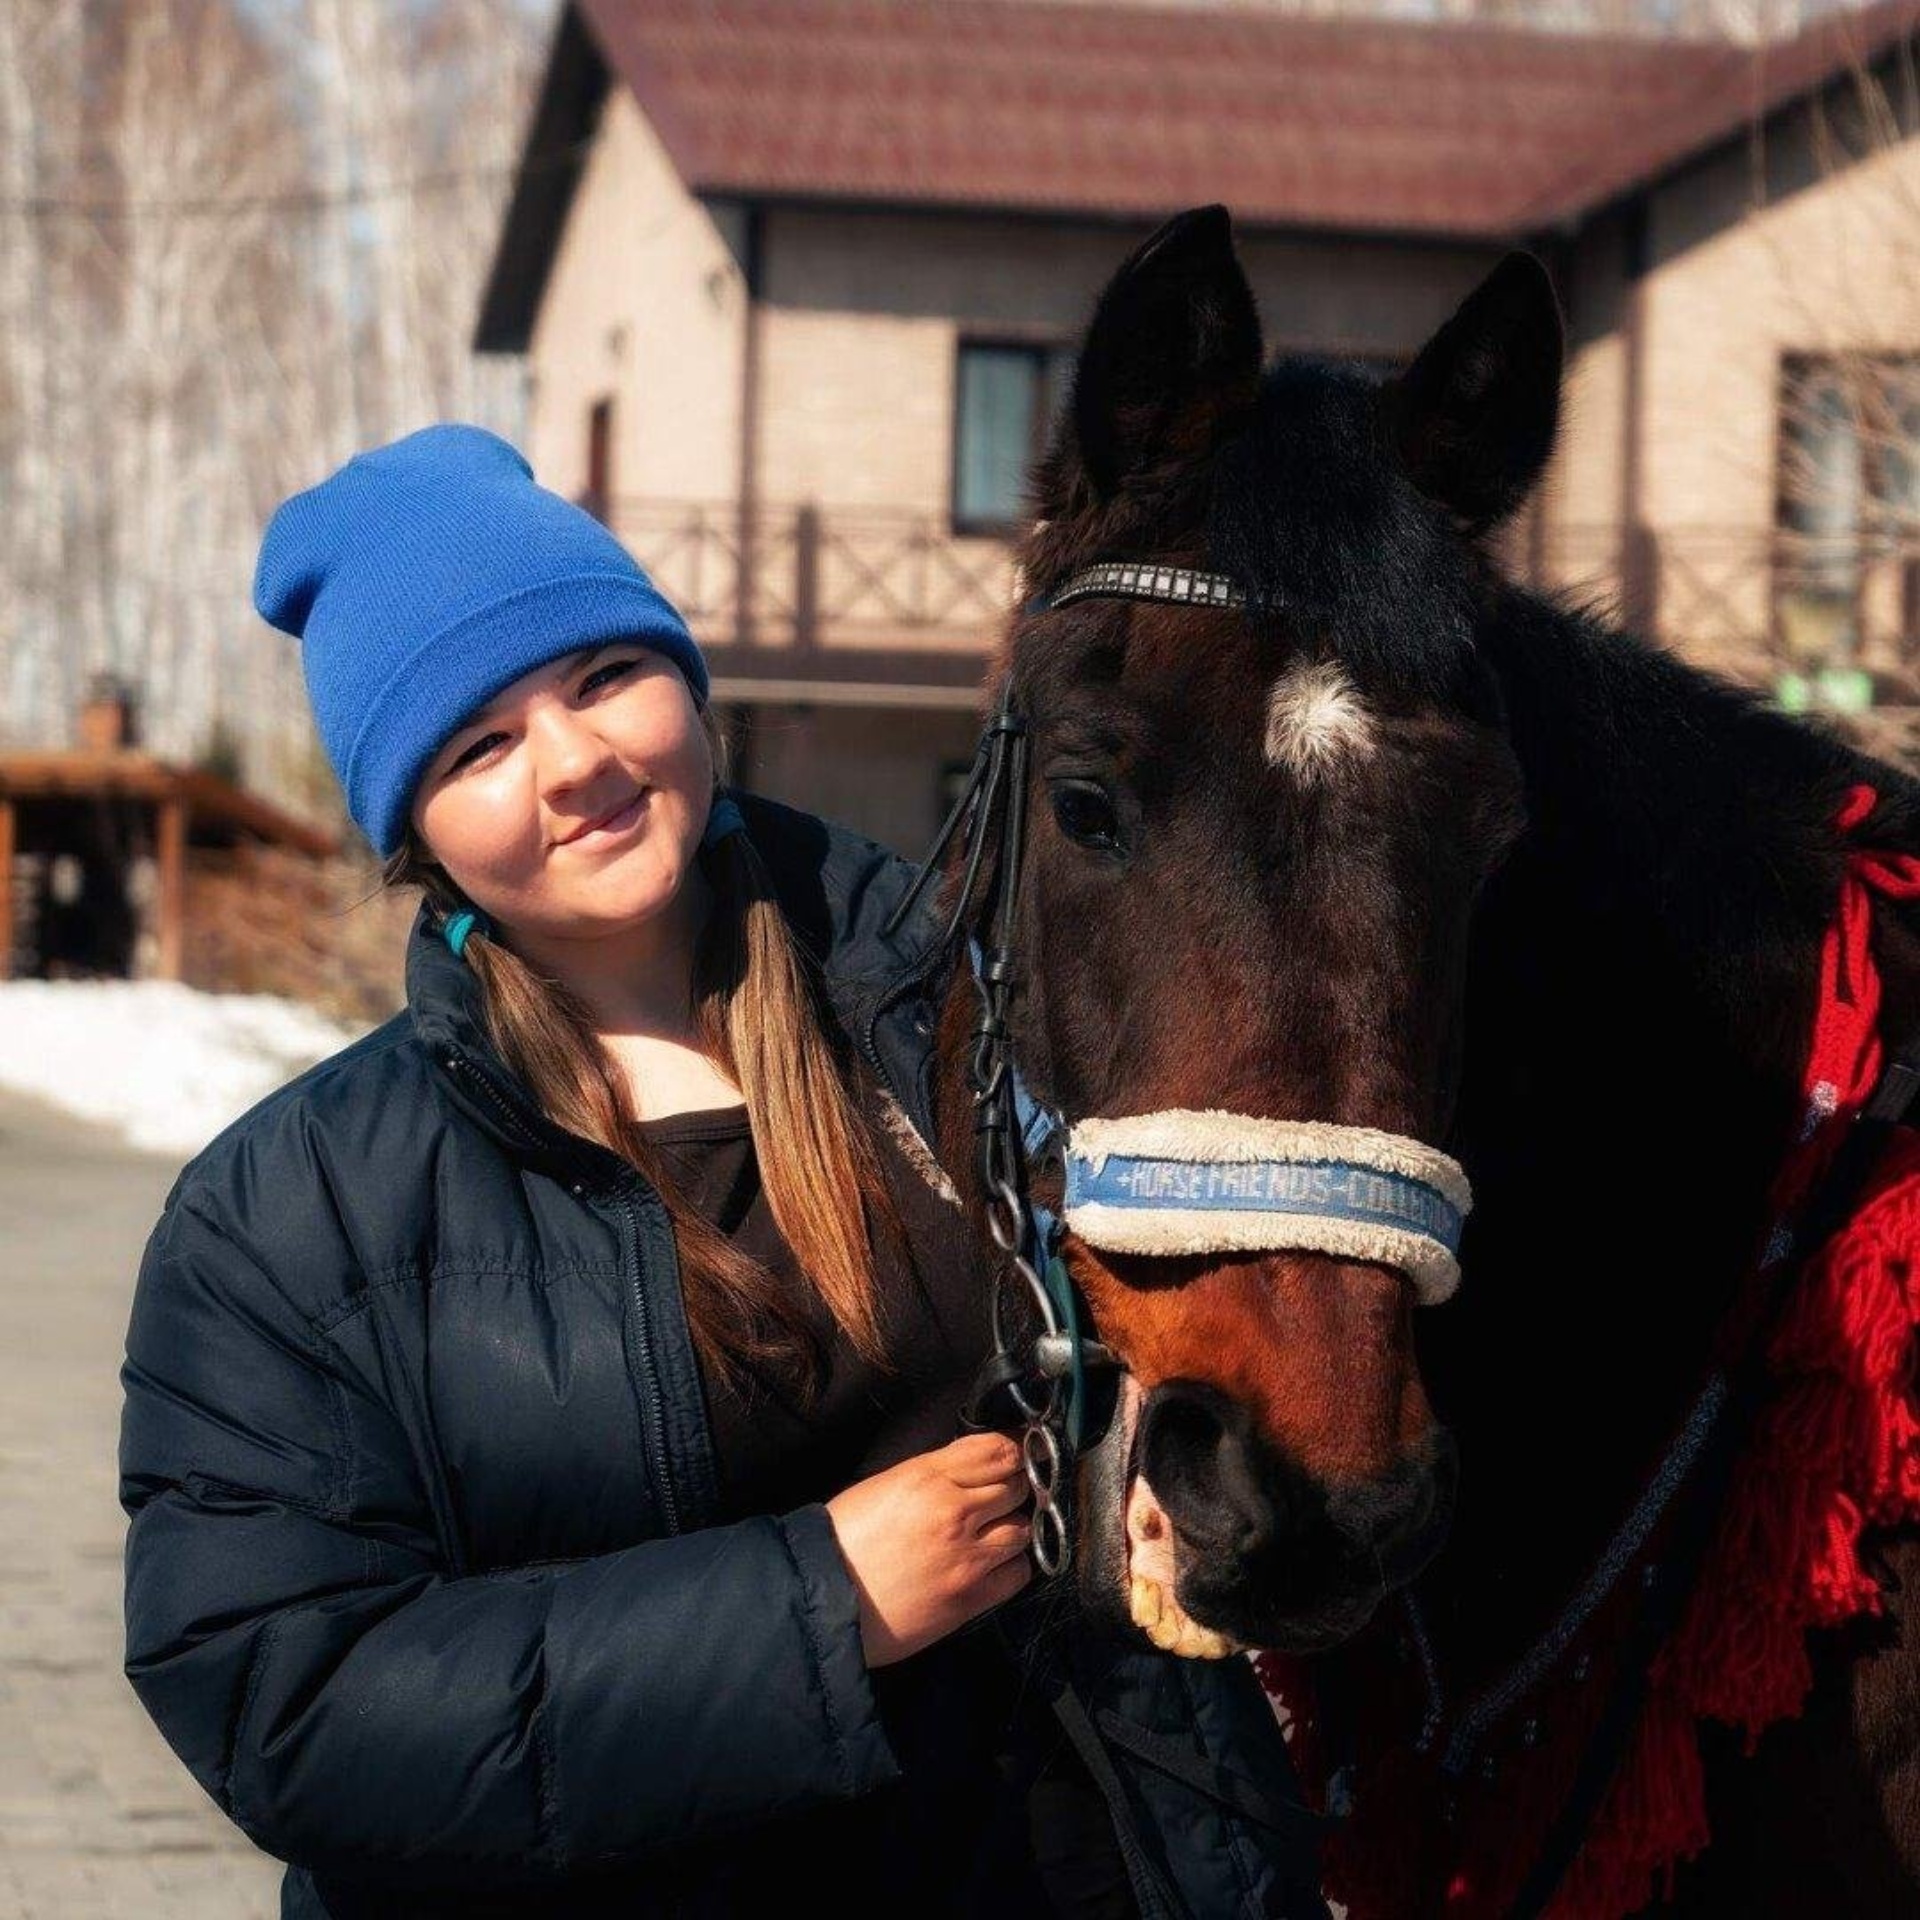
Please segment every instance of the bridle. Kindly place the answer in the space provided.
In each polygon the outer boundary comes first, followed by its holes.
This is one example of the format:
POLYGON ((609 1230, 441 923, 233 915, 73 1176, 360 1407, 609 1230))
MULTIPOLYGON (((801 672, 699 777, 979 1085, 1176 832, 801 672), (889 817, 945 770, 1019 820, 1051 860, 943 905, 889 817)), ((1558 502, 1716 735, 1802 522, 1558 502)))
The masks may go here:
MULTIPOLYGON (((1368 1129, 1184 1111, 1085 1122, 1069 1130, 1029 1099, 1013 1060, 1008 1004, 1015 973, 1014 938, 1026 839, 1031 732, 1014 703, 1011 672, 976 749, 972 769, 909 890, 885 923, 891 936, 935 878, 949 846, 961 835, 962 874, 937 951, 950 951, 967 925, 990 848, 997 852, 990 924, 970 937, 979 1010, 969 1060, 977 1169, 990 1237, 1005 1257, 992 1294, 992 1348, 963 1415, 971 1426, 1001 1425, 1009 1403, 1021 1422, 1022 1462, 1034 1496, 1033 1553, 1040 1572, 1055 1577, 1069 1569, 1071 1472, 1086 1433, 1091 1375, 1119 1371, 1113 1352, 1085 1333, 1073 1283, 1054 1247, 1060 1221, 1030 1197, 1029 1154, 1065 1135, 1064 1215, 1084 1240, 1118 1251, 1160 1253, 1289 1246, 1396 1264, 1410 1275, 1422 1300, 1444 1299, 1458 1277, 1457 1246, 1470 1195, 1458 1165, 1425 1144, 1368 1129), (1021 1310, 1039 1328, 1023 1348, 1014 1331, 1021 1310)), ((1025 604, 1029 616, 1095 597, 1224 610, 1244 608, 1244 592, 1225 575, 1161 563, 1115 562, 1088 567, 1025 604)))

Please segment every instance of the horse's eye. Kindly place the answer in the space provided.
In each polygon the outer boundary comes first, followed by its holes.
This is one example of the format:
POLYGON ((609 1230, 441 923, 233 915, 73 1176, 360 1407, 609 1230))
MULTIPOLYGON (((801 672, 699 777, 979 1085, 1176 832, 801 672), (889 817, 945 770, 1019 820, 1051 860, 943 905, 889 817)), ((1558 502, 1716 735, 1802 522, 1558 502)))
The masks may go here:
POLYGON ((1078 844, 1104 851, 1115 850, 1120 844, 1119 824, 1111 802, 1103 792, 1094 787, 1073 786, 1056 789, 1052 797, 1055 817, 1063 833, 1078 844))

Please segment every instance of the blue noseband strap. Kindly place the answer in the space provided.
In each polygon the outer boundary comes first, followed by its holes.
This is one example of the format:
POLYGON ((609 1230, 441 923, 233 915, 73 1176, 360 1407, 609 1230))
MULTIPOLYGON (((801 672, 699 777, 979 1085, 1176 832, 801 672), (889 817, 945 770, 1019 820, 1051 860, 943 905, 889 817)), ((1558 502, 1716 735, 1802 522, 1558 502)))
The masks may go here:
POLYGON ((1093 1246, 1111 1251, 1155 1255, 1294 1249, 1389 1265, 1407 1273, 1423 1305, 1448 1298, 1459 1280, 1458 1251, 1472 1193, 1458 1163, 1420 1142, 1382 1131, 1310 1122, 1284 1122, 1218 1112, 1178 1110, 1121 1119, 1079 1121, 1069 1131, 1063 1215, 1070 1230, 1093 1246))

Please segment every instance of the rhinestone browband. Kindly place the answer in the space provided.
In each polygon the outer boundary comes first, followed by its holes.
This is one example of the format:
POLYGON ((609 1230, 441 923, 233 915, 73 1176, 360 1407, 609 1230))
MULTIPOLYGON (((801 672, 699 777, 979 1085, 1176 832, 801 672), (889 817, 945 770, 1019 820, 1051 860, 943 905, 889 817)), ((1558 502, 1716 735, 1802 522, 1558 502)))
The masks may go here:
POLYGON ((1234 609, 1245 605, 1245 595, 1227 576, 1195 569, 1145 563, 1102 563, 1073 574, 1057 592, 1044 597, 1044 606, 1057 608, 1077 600, 1096 597, 1113 597, 1234 609))

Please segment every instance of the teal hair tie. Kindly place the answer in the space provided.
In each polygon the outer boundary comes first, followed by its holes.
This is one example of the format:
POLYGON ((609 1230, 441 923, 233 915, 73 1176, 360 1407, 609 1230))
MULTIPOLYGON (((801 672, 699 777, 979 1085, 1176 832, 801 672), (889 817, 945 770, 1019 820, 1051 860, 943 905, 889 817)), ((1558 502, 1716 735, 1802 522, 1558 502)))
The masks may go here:
POLYGON ((491 935, 491 927, 484 917, 473 910, 463 909, 449 916, 444 923, 442 930, 447 944, 456 957, 462 957, 468 937, 477 930, 484 935, 491 935))
POLYGON ((702 847, 711 847, 732 833, 745 833, 745 822, 739 808, 731 798, 722 795, 714 797, 702 842, 702 847))

